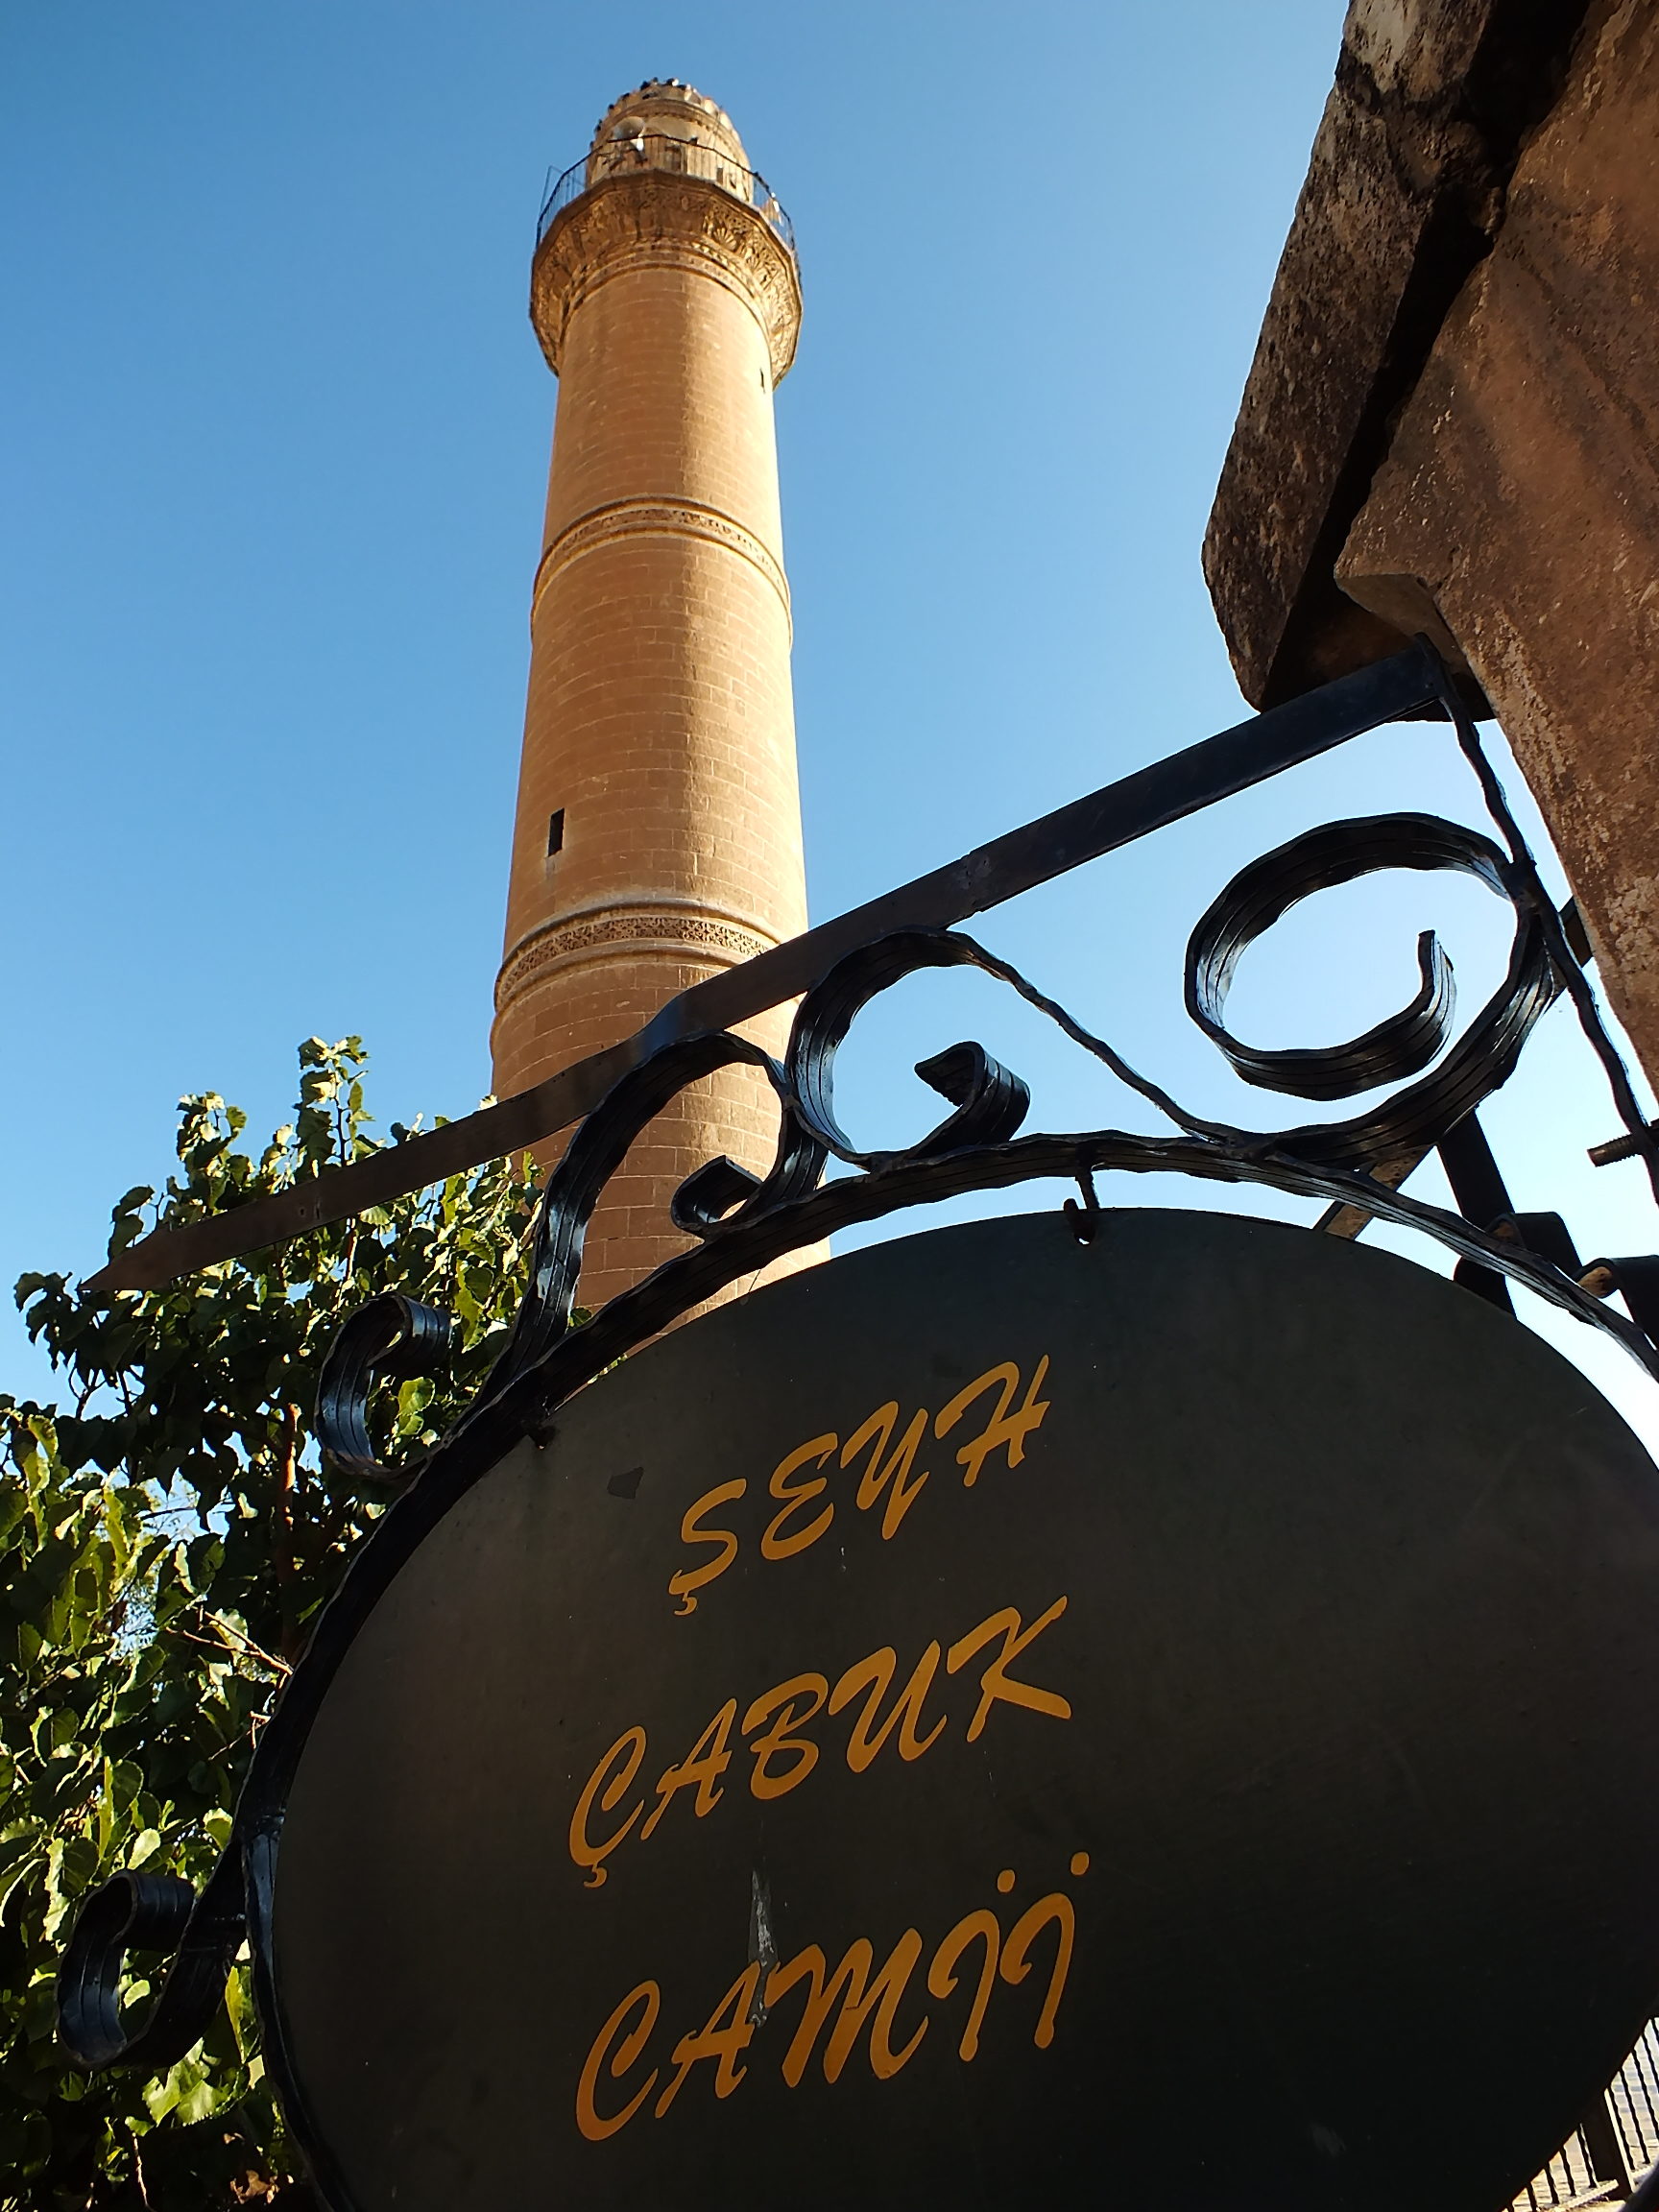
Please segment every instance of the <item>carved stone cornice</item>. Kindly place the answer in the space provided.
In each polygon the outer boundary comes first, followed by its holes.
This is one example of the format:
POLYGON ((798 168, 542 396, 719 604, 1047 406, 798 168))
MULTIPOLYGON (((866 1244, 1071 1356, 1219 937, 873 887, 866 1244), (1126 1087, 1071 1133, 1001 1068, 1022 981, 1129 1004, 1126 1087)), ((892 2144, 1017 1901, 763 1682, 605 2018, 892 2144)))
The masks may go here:
POLYGON ((541 596, 554 576, 581 556, 616 539, 637 535, 687 537, 722 546, 747 560, 775 589, 789 620, 790 597, 786 577, 776 556, 758 537, 730 516, 700 502, 661 498, 632 498, 612 502, 577 517, 561 532, 545 551, 539 565, 532 591, 531 621, 535 622, 541 596))
POLYGON ((628 270, 671 265, 709 276, 739 295, 754 311, 767 339, 774 385, 786 373, 794 354, 803 304, 794 255, 759 211, 717 183, 666 170, 645 168, 600 179, 556 217, 537 252, 532 268, 531 317, 550 366, 557 372, 569 315, 598 285, 628 270))
POLYGON ((548 922, 520 941, 503 959, 494 993, 497 1013, 555 971, 602 959, 646 955, 690 956, 719 967, 741 964, 775 947, 779 938, 704 910, 655 902, 652 905, 589 911, 548 922))

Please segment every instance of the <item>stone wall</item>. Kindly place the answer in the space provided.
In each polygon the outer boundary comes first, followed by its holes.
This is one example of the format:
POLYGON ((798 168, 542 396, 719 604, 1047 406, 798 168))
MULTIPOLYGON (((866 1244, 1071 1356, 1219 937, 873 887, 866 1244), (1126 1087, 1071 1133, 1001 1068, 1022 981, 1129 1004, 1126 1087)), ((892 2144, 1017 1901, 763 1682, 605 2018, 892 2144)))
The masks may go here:
POLYGON ((1353 0, 1332 93, 1272 296, 1205 541, 1205 571, 1242 687, 1256 705, 1270 705, 1429 634, 1460 672, 1480 709, 1496 711, 1549 824, 1596 948, 1604 983, 1651 1076, 1659 1076, 1659 811, 1653 765, 1659 548, 1659 366, 1652 336, 1659 297, 1659 18, 1641 0, 1353 0))

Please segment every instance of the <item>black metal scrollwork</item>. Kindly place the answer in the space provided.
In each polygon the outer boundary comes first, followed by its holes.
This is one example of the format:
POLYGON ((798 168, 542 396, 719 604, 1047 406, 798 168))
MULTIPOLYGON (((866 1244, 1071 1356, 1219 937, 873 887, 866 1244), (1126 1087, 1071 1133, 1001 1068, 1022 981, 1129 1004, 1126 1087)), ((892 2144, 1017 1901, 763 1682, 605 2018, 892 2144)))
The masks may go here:
MULTIPOLYGON (((217 2002, 245 1927, 268 1944, 270 1867, 292 1767, 324 1688, 380 1588, 435 1519, 520 1436, 540 1434, 553 1407, 613 1361, 719 1291, 783 1255, 906 1207, 1049 1177, 1077 1184, 1072 1223, 1086 1241, 1100 1221, 1097 1172, 1178 1172, 1215 1182, 1248 1183, 1326 1201, 1325 1226, 1379 1219, 1423 1232, 1457 1256, 1456 1280, 1504 1305, 1513 1282, 1608 1333, 1659 1380, 1659 1257, 1580 1262, 1558 1216, 1513 1211, 1474 1110, 1510 1076, 1532 1027, 1565 990, 1605 1069, 1627 1134, 1659 1187, 1659 1151, 1575 956, 1449 677, 1442 697, 1505 845, 1440 818, 1402 812, 1323 825, 1239 871, 1199 920, 1186 952, 1186 1001, 1190 1016, 1244 1080, 1261 1089, 1324 1102, 1398 1083, 1391 1097, 1346 1119, 1255 1132, 1193 1114, 998 956, 957 930, 916 926, 888 931, 840 957, 801 998, 782 1064, 742 1036, 719 1030, 674 1038, 633 1068, 578 1127, 543 1192, 523 1301, 505 1349, 466 1414, 406 1485, 351 1568, 258 1744, 231 1843, 200 1898, 169 1876, 118 1875, 83 1905, 60 1976, 60 2032, 79 2065, 166 2064, 197 2039, 217 2002), (1406 1006, 1348 1043, 1311 1049, 1253 1047, 1225 1027, 1228 991, 1241 954, 1299 899, 1394 867, 1470 874, 1512 907, 1514 930, 1504 979, 1455 1043, 1453 970, 1431 932, 1418 937, 1419 989, 1406 1006), (860 1150, 835 1118, 834 1058, 858 1014, 877 996, 918 971, 968 967, 1002 981, 1172 1125, 1173 1135, 1114 1129, 1021 1135, 1030 1103, 1026 1086, 976 1043, 960 1043, 916 1066, 952 1110, 918 1142, 901 1150, 860 1150), (604 1188, 648 1122, 687 1084, 738 1064, 758 1070, 778 1099, 778 1147, 764 1176, 721 1157, 703 1165, 675 1193, 671 1217, 693 1245, 576 1326, 574 1304, 587 1227, 604 1188), (129 1950, 175 1950, 159 1998, 135 2028, 123 2021, 119 1987, 129 1950), (1410 1199, 1394 1185, 1438 1146, 1461 1212, 1410 1199), (825 1182, 831 1158, 854 1172, 825 1182), (1604 1303, 1617 1290, 1634 1320, 1604 1303)), ((430 1371, 452 1341, 448 1316, 402 1298, 380 1298, 343 1328, 320 1375, 316 1431, 326 1452, 364 1480, 400 1480, 373 1458, 366 1416, 373 1378, 430 1371)))
MULTIPOLYGON (((1474 1107, 1510 1075, 1525 1040, 1562 986, 1535 911, 1499 848, 1478 833, 1427 816, 1398 815, 1324 826, 1240 873, 1200 920, 1188 950, 1189 988, 1196 1018, 1236 1067, 1245 1062, 1274 1089, 1328 1097, 1416 1074, 1386 1102, 1346 1120, 1268 1132, 1243 1129, 1193 1114, 998 956, 960 931, 897 930, 844 956, 801 1001, 783 1066, 745 1040, 721 1033, 677 1041, 625 1078, 580 1128, 546 1190, 532 1282, 515 1336, 479 1406, 513 1408, 532 1431, 550 1406, 607 1363, 742 1275, 848 1225, 916 1204, 1042 1177, 1066 1176, 1093 1194, 1095 1170, 1173 1171, 1326 1198, 1334 1208, 1419 1229, 1454 1251, 1472 1285, 1513 1280, 1611 1334, 1658 1377, 1659 1355, 1647 1333, 1602 1303, 1608 1284, 1585 1288, 1573 1256, 1502 1203, 1460 1215, 1407 1198, 1372 1170, 1412 1164, 1471 1121, 1474 1107), (1447 1042, 1452 1011, 1450 965, 1431 941, 1418 947, 1424 985, 1410 1006, 1347 1046, 1266 1055, 1233 1039, 1221 1023, 1227 982, 1244 949, 1297 900, 1317 889, 1393 866, 1460 869, 1509 902, 1517 922, 1504 981, 1430 1073, 1421 1072, 1447 1042), (1019 1137, 1029 1102, 1025 1085, 975 1043, 958 1044, 917 1068, 955 1111, 903 1151, 860 1150, 836 1120, 833 1059, 858 1013, 878 994, 923 969, 970 967, 1004 982, 1176 1125, 1175 1137, 1107 1130, 1019 1137), (780 1102, 776 1159, 762 1178, 723 1158, 708 1163, 679 1188, 672 1216, 698 1242, 573 1331, 570 1324, 583 1236, 604 1185, 645 1122, 686 1082, 738 1061, 764 1070, 780 1102), (831 1156, 861 1171, 825 1185, 821 1174, 831 1156)), ((1081 1234, 1098 1217, 1097 1198, 1078 1214, 1081 1234)))
POLYGON ((1455 870, 1473 877, 1511 905, 1516 918, 1506 976, 1435 1072, 1351 1122, 1301 1126, 1274 1134, 1275 1145, 1308 1160, 1362 1167, 1410 1148, 1423 1152, 1512 1072, 1527 1038, 1559 993, 1562 982, 1536 915, 1515 895, 1506 859, 1491 839, 1426 814, 1397 813, 1331 824, 1296 838, 1239 873, 1207 910, 1193 931, 1187 955, 1186 1000, 1191 1017, 1246 1082, 1309 1098, 1335 1099, 1418 1074, 1435 1059, 1450 1034, 1455 998, 1451 965, 1431 931, 1417 940, 1422 987, 1409 1005, 1347 1044, 1315 1049, 1262 1050, 1235 1041, 1221 1021, 1229 983, 1242 952, 1293 904, 1313 893, 1387 869, 1455 870))
POLYGON ((872 998, 923 969, 971 966, 985 970, 992 958, 970 938, 950 931, 895 931, 847 955, 804 998, 793 1024, 787 1058, 788 1110, 824 1150, 850 1165, 872 1169, 904 1159, 933 1158, 969 1144, 1003 1142, 1019 1129, 1030 1105, 1027 1088, 974 1043, 960 1044, 917 1065, 916 1072, 956 1109, 950 1117, 904 1153, 859 1152, 838 1124, 833 1108, 833 1059, 857 1015, 872 998))
POLYGON ((1422 989, 1408 1006, 1346 1045, 1316 1049, 1266 1050, 1242 1045, 1229 1034, 1222 1018, 1228 990, 1241 953, 1294 904, 1310 894, 1389 867, 1462 867, 1502 892, 1501 857, 1489 842, 1420 814, 1397 814, 1328 825, 1283 846, 1238 874, 1199 920, 1188 947, 1185 997, 1189 1013, 1245 1082, 1308 1098, 1336 1099, 1418 1073, 1434 1059, 1449 1036, 1456 998, 1451 966, 1431 930, 1417 939, 1422 989))
MULTIPOLYGON (((613 1358, 747 1270, 858 1219, 956 1191, 1065 1172, 1092 1191, 1094 1169, 1173 1170, 1325 1195, 1336 1210, 1415 1225, 1457 1252, 1473 1281, 1514 1277, 1621 1337, 1647 1363, 1655 1358, 1649 1336, 1598 1304, 1540 1233, 1534 1249, 1507 1214, 1494 1236, 1495 1208, 1456 1216, 1398 1195, 1392 1186, 1510 1076, 1531 1029, 1565 988, 1584 1013, 1585 992, 1563 927, 1448 678, 1444 703, 1507 846, 1440 817, 1400 812, 1323 825, 1239 871, 1199 920, 1187 949, 1187 1010, 1241 1078, 1259 1087, 1323 1102, 1399 1083, 1387 1099, 1346 1119, 1255 1132, 1193 1113, 993 952, 959 931, 913 926, 888 932, 842 956, 802 998, 782 1065, 735 1033, 710 1032, 674 1039, 623 1077, 578 1129, 545 1189, 526 1293, 508 1344, 469 1416, 510 1400, 532 1406, 542 1384, 579 1373, 584 1360, 565 1357, 587 1227, 605 1186, 644 1126, 683 1087, 726 1066, 751 1065, 766 1077, 779 1103, 777 1154, 763 1177, 724 1157, 707 1162, 676 1190, 670 1216, 698 1248, 669 1262, 585 1325, 593 1359, 613 1358), (1262 1048, 1239 1042, 1224 1025, 1227 993, 1241 954, 1296 902, 1317 891, 1390 869, 1456 870, 1479 880, 1512 908, 1514 928, 1505 976, 1461 1037, 1449 1046, 1455 1000, 1452 966, 1431 931, 1418 938, 1419 990, 1407 1006, 1346 1044, 1315 1048, 1262 1048), (833 1096, 834 1057, 859 1013, 875 997, 922 969, 970 967, 1005 982, 1181 1132, 1171 1139, 1103 1130, 1061 1138, 1017 1138, 1030 1106, 1027 1087, 974 1042, 960 1043, 916 1067, 953 1111, 916 1143, 898 1151, 859 1149, 836 1120, 833 1096), (823 1185, 830 1158, 861 1173, 823 1185)), ((1632 1107, 1627 1078, 1614 1090, 1628 1124, 1632 1107)), ((360 1433, 342 1455, 367 1449, 360 1433)))
MULTIPOLYGON (((478 1404, 547 1402, 733 1280, 791 1249, 896 1208, 1041 1176, 1068 1175, 1092 1193, 1095 1170, 1177 1171, 1324 1196, 1336 1208, 1418 1228, 1455 1250, 1472 1285, 1515 1280, 1614 1334, 1658 1375, 1653 1342, 1581 1284, 1572 1252, 1497 1204, 1458 1216, 1404 1197, 1391 1187, 1409 1166, 1466 1124, 1479 1101, 1507 1079, 1531 1030, 1564 987, 1565 942, 1552 910, 1543 915, 1534 879, 1486 835, 1433 816, 1395 813, 1322 825, 1240 871, 1198 921, 1187 950, 1188 1011, 1240 1076, 1261 1088, 1325 1101, 1401 1083, 1388 1099, 1349 1118, 1265 1131, 1244 1129, 1190 1111, 999 957, 960 931, 913 927, 891 932, 844 955, 802 998, 781 1066, 742 1037, 715 1032, 674 1041, 625 1077, 580 1127, 546 1189, 528 1289, 513 1337, 478 1404), (1418 939, 1419 990, 1408 1005, 1345 1045, 1268 1050, 1239 1042, 1224 1026, 1227 991, 1242 953, 1294 903, 1319 890, 1394 868, 1456 871, 1474 877, 1512 908, 1515 928, 1504 977, 1460 1038, 1449 1045, 1455 998, 1451 965, 1431 932, 1418 939), (904 1150, 860 1149, 836 1119, 834 1060, 859 1012, 878 995, 923 970, 964 967, 1002 980, 1175 1126, 1173 1138, 1109 1130, 1019 1138, 1030 1104, 1026 1085, 975 1043, 960 1043, 916 1068, 954 1111, 904 1150), (764 1072, 779 1102, 777 1156, 763 1177, 721 1157, 705 1164, 676 1191, 671 1217, 698 1245, 616 1299, 578 1332, 590 1345, 566 1352, 584 1236, 604 1186, 649 1119, 687 1082, 739 1062, 764 1072), (822 1174, 831 1157, 861 1172, 826 1185, 822 1174)), ((1087 1227, 1099 1212, 1094 1199, 1078 1217, 1087 1227)))
POLYGON ((397 1484, 408 1479, 409 1470, 388 1468, 376 1460, 367 1428, 369 1392, 374 1376, 407 1379, 430 1374, 449 1358, 455 1339, 455 1323, 448 1313, 397 1293, 388 1293, 370 1301, 343 1325, 325 1358, 318 1381, 315 1426, 321 1447, 338 1464, 359 1478, 377 1484, 397 1484))
POLYGON ((116 1875, 89 1896, 80 1909, 59 1976, 57 1995, 60 2039, 74 2063, 89 2071, 126 2063, 159 2071, 171 2065, 199 2039, 216 2008, 246 1928, 239 1846, 231 1843, 199 1897, 188 1882, 170 1876, 129 1872, 116 1875), (129 1951, 173 1952, 160 1992, 142 2020, 130 2024, 123 2015, 121 1988, 129 1951))
MULTIPOLYGON (((750 1065, 765 1072, 781 1094, 787 1087, 781 1070, 760 1047, 734 1034, 710 1032, 673 1042, 622 1078, 592 1114, 581 1123, 547 1182, 534 1241, 527 1287, 513 1332, 481 1394, 481 1403, 492 1401, 510 1381, 534 1366, 569 1330, 588 1222, 605 1186, 650 1119, 686 1085, 729 1066, 750 1065)), ((708 1234, 735 1201, 751 1204, 757 1188, 756 1179, 728 1160, 709 1162, 677 1192, 675 1219, 689 1233, 708 1234)), ((809 1188, 822 1166, 822 1154, 800 1163, 800 1178, 809 1188)))
POLYGON ((533 1250, 529 1285, 511 1337, 480 1398, 487 1403, 543 1358, 569 1330, 587 1227, 604 1187, 651 1118, 685 1086, 728 1066, 750 1065, 767 1076, 780 1105, 780 1133, 773 1166, 762 1179, 723 1156, 707 1163, 679 1186, 670 1215, 681 1230, 706 1242, 797 1202, 817 1190, 830 1156, 868 1169, 1012 1137, 1029 1106, 1027 1088, 974 1044, 962 1044, 920 1064, 917 1070, 955 1110, 919 1145, 902 1155, 857 1152, 834 1119, 832 1080, 834 1052, 869 998, 923 966, 985 965, 989 957, 969 939, 943 932, 905 931, 892 934, 847 956, 801 1001, 783 1066, 740 1035, 714 1031, 673 1042, 623 1078, 581 1126, 548 1180, 533 1250))

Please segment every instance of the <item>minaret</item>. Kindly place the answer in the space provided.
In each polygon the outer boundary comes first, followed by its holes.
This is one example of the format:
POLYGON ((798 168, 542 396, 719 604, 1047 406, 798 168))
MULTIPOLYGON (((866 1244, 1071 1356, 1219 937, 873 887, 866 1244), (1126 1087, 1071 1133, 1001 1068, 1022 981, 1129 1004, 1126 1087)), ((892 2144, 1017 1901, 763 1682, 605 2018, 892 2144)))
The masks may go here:
MULTIPOLYGON (((507 1096, 634 1031, 672 995, 800 931, 806 919, 772 393, 793 357, 802 302, 788 223, 721 108, 673 81, 649 83, 611 107, 585 159, 554 190, 533 264, 531 320, 560 382, 543 543, 531 604, 532 653, 503 956, 493 1036, 495 1094, 507 1096)), ((730 1070, 682 1094, 637 1142, 590 1225, 579 1295, 593 1306, 684 1247, 667 1215, 674 1188, 709 1156, 723 1152, 757 1170, 770 1161, 777 1121, 767 1088, 751 1070, 730 1070)), ((788 1026, 785 1013, 747 1025, 775 1053, 788 1026)))

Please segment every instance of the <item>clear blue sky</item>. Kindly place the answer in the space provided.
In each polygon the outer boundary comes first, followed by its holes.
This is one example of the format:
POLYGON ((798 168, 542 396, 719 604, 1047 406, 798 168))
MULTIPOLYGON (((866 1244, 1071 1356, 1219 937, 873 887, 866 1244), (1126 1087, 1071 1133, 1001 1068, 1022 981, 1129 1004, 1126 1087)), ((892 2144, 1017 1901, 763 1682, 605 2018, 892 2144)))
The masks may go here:
MULTIPOLYGON (((684 77, 726 105, 798 226, 807 321, 778 406, 811 905, 822 918, 1243 713, 1201 580, 1197 549, 1258 326, 1336 56, 1340 0, 1040 0, 573 5, 570 0, 151 0, 126 9, 60 0, 5 12, 0 49, 9 342, 0 360, 7 461, 0 621, 9 822, 0 1273, 98 1262, 112 1199, 167 1172, 177 1095, 210 1086, 249 1108, 255 1136, 284 1117, 301 1037, 364 1034, 381 1119, 469 1110, 484 1091, 535 566, 554 392, 524 315, 529 253, 544 173, 575 159, 608 101, 650 74, 684 77)), ((986 921, 980 933, 1197 1103, 1270 1126, 1275 1101, 1232 1083, 1179 1011, 1184 934, 1232 869, 1292 831, 1337 813, 1408 805, 1476 816, 1443 732, 1388 733, 986 921)), ((1506 933, 1476 886, 1416 878, 1328 895, 1285 923, 1240 973, 1236 1026, 1269 1044, 1349 1036, 1410 995, 1417 927, 1442 926, 1473 1008, 1497 978, 1506 933)), ((848 1048, 847 1099, 872 1142, 897 1142, 932 1118, 909 1062, 974 1034, 1033 1080, 1036 1126, 1094 1126, 1128 1117, 1124 1098, 986 987, 959 977, 896 994, 848 1048)), ((1525 1084, 1491 1112, 1520 1204, 1567 1208, 1588 1250, 1652 1248, 1638 1169, 1584 1166, 1614 1120, 1557 1009, 1525 1084)), ((12 1388, 43 1386, 8 1309, 0 1351, 12 1388)))

